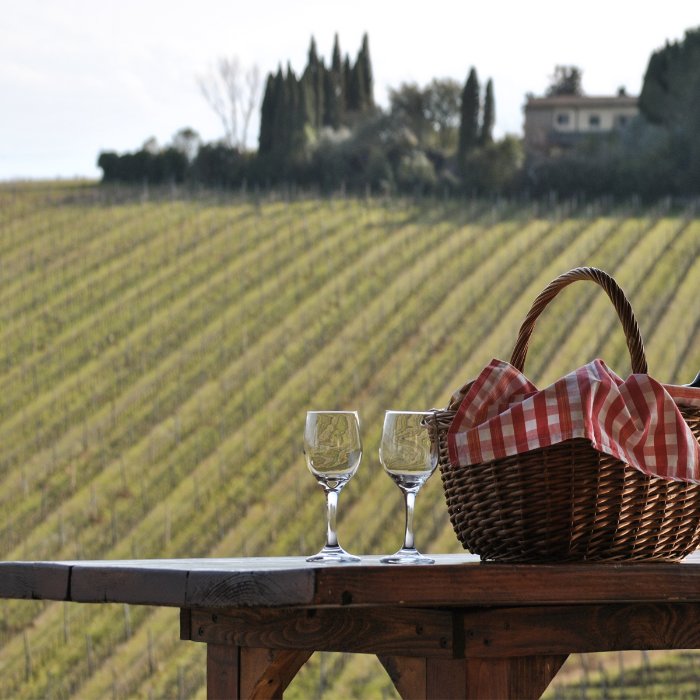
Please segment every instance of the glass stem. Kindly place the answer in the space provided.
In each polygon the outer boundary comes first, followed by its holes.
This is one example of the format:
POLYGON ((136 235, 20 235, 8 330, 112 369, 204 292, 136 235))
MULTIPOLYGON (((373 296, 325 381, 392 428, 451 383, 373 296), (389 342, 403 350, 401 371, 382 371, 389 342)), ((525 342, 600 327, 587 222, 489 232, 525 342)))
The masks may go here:
POLYGON ((405 521, 406 525, 403 549, 415 550, 413 530, 413 518, 416 494, 414 491, 404 491, 405 501, 405 521))
POLYGON ((327 527, 326 548, 336 548, 339 546, 336 531, 336 519, 337 509, 339 490, 333 489, 326 489, 327 515, 327 527))

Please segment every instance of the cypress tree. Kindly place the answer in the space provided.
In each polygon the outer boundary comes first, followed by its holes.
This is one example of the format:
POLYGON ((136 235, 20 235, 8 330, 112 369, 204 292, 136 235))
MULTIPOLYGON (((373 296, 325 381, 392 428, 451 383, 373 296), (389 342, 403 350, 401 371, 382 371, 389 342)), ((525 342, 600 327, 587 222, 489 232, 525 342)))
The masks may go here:
POLYGON ((303 97, 302 86, 292 69, 290 64, 288 64, 285 82, 285 115, 286 113, 283 147, 283 153, 285 158, 295 155, 298 149, 300 132, 303 133, 303 127, 306 116, 306 110, 303 97))
POLYGON ((272 136, 270 152, 274 157, 276 162, 284 159, 288 147, 289 139, 289 85, 288 76, 286 78, 280 65, 275 76, 273 97, 274 110, 272 124, 272 136))
POLYGON ((265 90, 261 108, 260 128, 259 137, 259 154, 269 153, 272 148, 274 133, 275 109, 275 78, 272 73, 268 73, 265 90))
POLYGON ((345 59, 343 62, 343 69, 342 73, 343 79, 343 112, 349 112, 356 109, 355 105, 357 105, 357 93, 354 89, 358 86, 353 82, 352 75, 352 69, 350 66, 350 57, 345 53, 345 59))
POLYGON ((308 108, 308 112, 309 122, 315 130, 319 130, 323 122, 324 102, 324 79, 323 75, 324 69, 323 63, 318 57, 315 40, 312 36, 308 53, 308 63, 302 78, 307 84, 309 101, 308 108))
POLYGON ((340 75, 331 70, 325 70, 323 75, 324 83, 324 100, 323 125, 336 129, 340 127, 342 119, 342 96, 340 84, 340 75))
POLYGON ((323 126, 326 103, 326 75, 328 72, 322 57, 319 61, 314 89, 315 111, 314 113, 315 129, 319 130, 323 126))
POLYGON ((482 146, 493 142, 493 129, 495 121, 495 105, 492 79, 489 79, 486 86, 484 101, 482 127, 481 125, 480 142, 482 146))
POLYGON ((318 64, 318 57, 315 39, 312 34, 310 41, 310 45, 308 51, 307 66, 311 67, 318 64))
POLYGON ((700 104, 700 27, 686 31, 683 40, 669 43, 663 48, 656 51, 651 55, 644 78, 639 100, 639 108, 645 118, 655 124, 674 125, 688 117, 691 130, 697 135, 698 129, 698 108, 700 104))
POLYGON ((358 55, 357 60, 350 70, 348 86, 348 95, 347 106, 349 111, 358 112, 364 111, 367 102, 366 91, 366 86, 364 80, 364 71, 362 65, 360 53, 358 55))
POLYGON ((316 92, 314 89, 314 83, 313 76, 305 71, 297 85, 298 98, 297 109, 297 121, 300 125, 302 121, 302 112, 303 114, 303 122, 308 125, 315 131, 321 127, 316 124, 317 108, 317 103, 316 92))
POLYGON ((340 75, 342 70, 342 62, 340 49, 339 44, 339 38, 337 32, 334 36, 334 43, 332 56, 331 69, 334 73, 340 75))
POLYGON ((639 107, 641 112, 648 121, 657 124, 664 123, 665 111, 664 107, 668 91, 669 51, 657 51, 651 55, 644 78, 642 90, 639 99, 639 107))
POLYGON ((361 112, 374 107, 373 88, 373 79, 371 62, 369 50, 368 36, 366 32, 363 36, 361 49, 358 58, 358 62, 361 74, 361 81, 363 85, 363 102, 360 107, 361 112))
POLYGON ((472 67, 466 80, 462 94, 458 152, 458 160, 460 167, 464 168, 467 155, 478 145, 479 133, 480 92, 476 70, 472 67))
POLYGON ((288 64, 286 77, 284 79, 284 137, 281 141, 281 149, 279 153, 281 160, 280 166, 288 168, 303 157, 307 139, 307 129, 311 124, 312 116, 309 111, 313 101, 311 84, 302 78, 298 79, 291 66, 288 64))
MULTIPOLYGON (((676 191, 696 195, 700 188, 700 90, 700 27, 686 31, 684 40, 671 43, 653 53, 649 61, 638 103, 642 117, 659 127, 655 141, 659 146, 665 139, 668 143, 667 154, 663 159, 674 173, 675 184, 666 184, 666 191, 676 191)), ((652 157, 649 162, 653 162, 655 170, 663 172, 663 168, 656 162, 657 158, 652 157)), ((645 146, 651 152, 651 146, 645 146)))
POLYGON ((336 33, 334 39, 334 43, 331 64, 330 68, 324 72, 324 109, 323 124, 337 130, 342 123, 344 110, 343 71, 343 67, 339 44, 338 34, 336 33))
POLYGON ((340 49, 336 33, 336 38, 334 46, 334 50, 331 69, 336 75, 337 84, 339 91, 339 103, 341 118, 341 123, 345 113, 347 107, 347 81, 349 66, 349 62, 347 54, 344 61, 341 58, 340 49))

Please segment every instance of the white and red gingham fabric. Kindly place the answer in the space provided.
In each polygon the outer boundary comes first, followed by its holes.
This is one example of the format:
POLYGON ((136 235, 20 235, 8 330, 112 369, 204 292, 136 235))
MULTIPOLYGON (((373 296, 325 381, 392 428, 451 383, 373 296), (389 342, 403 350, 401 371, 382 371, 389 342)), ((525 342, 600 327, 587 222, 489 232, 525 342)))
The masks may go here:
POLYGON ((647 474, 669 479, 700 483, 700 446, 678 409, 676 404, 700 406, 700 389, 663 385, 645 374, 634 374, 624 381, 608 368, 602 360, 597 359, 563 377, 545 389, 539 390, 518 370, 506 362, 493 360, 467 389, 448 433, 449 457, 454 466, 487 462, 575 438, 588 438, 597 450, 614 456, 647 474))

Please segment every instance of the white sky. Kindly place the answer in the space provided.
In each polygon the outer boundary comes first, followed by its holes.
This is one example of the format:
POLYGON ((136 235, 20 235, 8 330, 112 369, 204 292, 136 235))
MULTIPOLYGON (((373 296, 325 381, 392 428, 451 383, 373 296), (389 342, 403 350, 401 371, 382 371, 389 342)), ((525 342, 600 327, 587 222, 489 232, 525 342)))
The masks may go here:
MULTIPOLYGON (((638 94, 650 54, 669 40, 681 39, 686 29, 700 25, 700 6, 696 0, 667 0, 661 3, 632 0, 591 0, 575 3, 558 0, 346 0, 342 3, 331 0, 195 0, 0 0, 0 179, 88 176, 99 177, 96 159, 100 150, 136 150, 152 135, 163 145, 182 127, 191 126, 208 142, 222 136, 222 128, 199 92, 196 80, 221 56, 237 56, 243 66, 258 65, 263 76, 289 61, 298 73, 304 68, 310 37, 314 34, 320 55, 330 61, 334 34, 338 31, 342 53, 355 58, 364 31, 368 32, 375 80, 375 100, 386 106, 388 88, 407 82, 428 83, 432 78, 452 77, 463 83, 471 66, 475 67, 482 84, 490 77, 494 80, 497 135, 522 132, 522 106, 526 92, 543 93, 556 64, 577 65, 583 70, 583 89, 589 94, 613 94, 623 84, 631 94, 638 94)), ((253 145, 257 143, 257 123, 252 126, 253 145)))

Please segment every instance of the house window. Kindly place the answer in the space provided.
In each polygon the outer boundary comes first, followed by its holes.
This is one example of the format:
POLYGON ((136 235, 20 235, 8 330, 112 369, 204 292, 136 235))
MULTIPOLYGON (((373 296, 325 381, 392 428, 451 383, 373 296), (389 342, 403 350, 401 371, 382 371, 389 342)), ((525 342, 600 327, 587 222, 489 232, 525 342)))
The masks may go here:
POLYGON ((559 126, 567 126, 570 121, 570 115, 567 113, 558 113, 556 116, 556 124, 559 126))
POLYGON ((617 115, 616 119, 616 123, 619 128, 623 128, 624 127, 628 124, 628 119, 627 115, 617 115))
POLYGON ((600 126, 600 116, 596 114, 591 114, 589 117, 588 124, 589 122, 589 127, 594 128, 599 128, 600 126))

